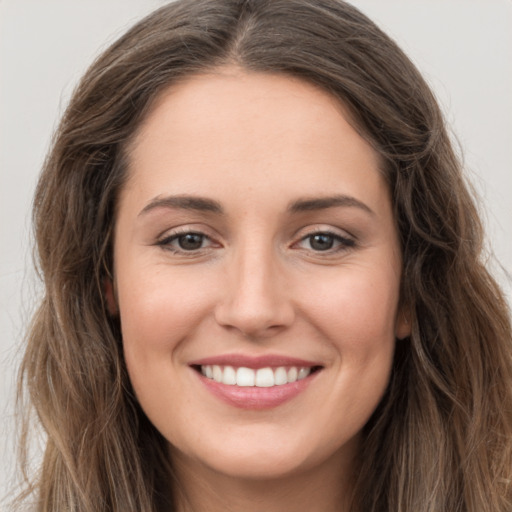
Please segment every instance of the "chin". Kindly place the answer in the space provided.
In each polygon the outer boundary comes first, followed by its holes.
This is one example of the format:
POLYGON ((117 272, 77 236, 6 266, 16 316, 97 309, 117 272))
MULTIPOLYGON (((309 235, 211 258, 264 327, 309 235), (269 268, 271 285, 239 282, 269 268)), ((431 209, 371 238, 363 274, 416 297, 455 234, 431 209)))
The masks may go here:
POLYGON ((335 459, 340 460, 332 455, 345 452, 347 459, 352 459, 359 444, 356 438, 338 447, 330 443, 326 445, 315 443, 311 436, 307 439, 293 438, 293 434, 288 430, 282 436, 273 436, 272 432, 266 431, 242 435, 226 435, 224 439, 216 443, 203 439, 209 445, 202 447, 196 445, 194 453, 185 454, 181 453, 177 456, 173 448, 171 457, 176 460, 184 457, 188 463, 193 460, 197 469, 201 468, 206 471, 240 480, 278 480, 307 473, 313 470, 321 470, 322 466, 329 467, 335 459))
POLYGON ((244 480, 279 480, 308 470, 314 464, 309 464, 304 460, 296 456, 290 457, 285 454, 277 452, 269 453, 265 450, 260 450, 259 453, 246 454, 248 453, 226 454, 221 458, 215 458, 215 460, 204 460, 200 461, 204 466, 217 473, 233 479, 244 480))

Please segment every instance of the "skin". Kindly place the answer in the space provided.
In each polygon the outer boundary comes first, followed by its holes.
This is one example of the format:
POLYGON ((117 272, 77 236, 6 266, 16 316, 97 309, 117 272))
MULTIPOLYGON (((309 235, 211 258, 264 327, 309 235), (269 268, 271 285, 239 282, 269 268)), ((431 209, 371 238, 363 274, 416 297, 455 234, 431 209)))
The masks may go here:
POLYGON ((350 481, 362 429, 379 402, 388 382, 396 338, 408 336, 408 326, 399 310, 401 258, 389 193, 375 152, 350 124, 342 106, 326 93, 307 83, 285 76, 244 72, 235 68, 223 68, 168 88, 157 100, 130 147, 130 174, 118 205, 114 255, 115 283, 106 289, 111 311, 120 315, 127 369, 139 402, 150 420, 169 442, 169 453, 180 481, 179 510, 345 511, 350 493, 350 481), (262 410, 246 410, 224 403, 207 390, 189 362, 226 353, 253 355, 276 354, 320 362, 322 368, 303 392, 281 406, 262 410), (216 201, 224 213, 171 206, 155 206, 155 201, 168 197, 186 195, 216 201), (292 212, 289 206, 298 200, 350 196, 348 204, 292 212), (198 250, 180 250, 180 236, 188 232, 202 233, 198 250), (333 245, 330 250, 319 250, 311 235, 327 232, 333 245))

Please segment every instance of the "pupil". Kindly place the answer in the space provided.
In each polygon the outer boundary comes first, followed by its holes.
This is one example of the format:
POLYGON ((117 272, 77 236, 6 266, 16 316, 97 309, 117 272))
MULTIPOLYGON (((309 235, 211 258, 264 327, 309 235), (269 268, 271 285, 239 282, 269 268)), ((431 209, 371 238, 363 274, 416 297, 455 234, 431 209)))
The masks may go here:
POLYGON ((312 236, 310 243, 312 248, 320 251, 324 250, 328 250, 332 248, 334 241, 332 236, 327 234, 317 234, 312 236))
POLYGON ((202 235, 198 234, 191 233, 180 236, 178 240, 180 248, 186 250, 195 250, 201 248, 203 239, 202 235))

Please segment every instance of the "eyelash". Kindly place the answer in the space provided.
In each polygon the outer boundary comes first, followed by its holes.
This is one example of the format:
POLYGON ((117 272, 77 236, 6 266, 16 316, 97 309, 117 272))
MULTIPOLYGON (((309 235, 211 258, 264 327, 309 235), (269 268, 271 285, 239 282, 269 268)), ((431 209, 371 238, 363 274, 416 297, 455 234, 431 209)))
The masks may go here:
POLYGON ((197 249, 191 249, 189 250, 177 247, 173 247, 171 244, 176 241, 187 236, 194 236, 201 237, 201 245, 207 240, 212 241, 212 239, 207 235, 201 232, 188 229, 185 229, 174 232, 173 234, 166 236, 157 242, 156 244, 164 249, 176 254, 191 255, 196 255, 200 251, 206 248, 200 247, 197 249))
POLYGON ((332 241, 333 245, 338 244, 334 247, 330 247, 325 250, 313 250, 313 252, 320 254, 331 254, 349 250, 355 247, 356 243, 354 239, 342 236, 337 233, 327 230, 317 230, 303 237, 297 242, 294 245, 300 244, 310 239, 310 245, 313 237, 318 236, 322 236, 329 237, 332 241))
MULTIPOLYGON (((204 249, 208 249, 210 247, 202 247, 203 243, 207 241, 214 243, 211 237, 199 231, 190 230, 185 228, 163 238, 155 244, 172 253, 188 256, 193 256, 203 252, 204 249), (179 247, 175 247, 171 244, 187 236, 196 236, 201 238, 201 246, 196 249, 184 249, 179 247)), ((306 249, 318 254, 333 254, 351 249, 355 247, 356 243, 354 239, 342 236, 334 232, 327 230, 317 230, 306 235, 300 238, 299 241, 292 244, 292 247, 299 245, 308 240, 312 241, 313 237, 320 236, 324 236, 330 238, 334 247, 331 246, 324 250, 306 249)))

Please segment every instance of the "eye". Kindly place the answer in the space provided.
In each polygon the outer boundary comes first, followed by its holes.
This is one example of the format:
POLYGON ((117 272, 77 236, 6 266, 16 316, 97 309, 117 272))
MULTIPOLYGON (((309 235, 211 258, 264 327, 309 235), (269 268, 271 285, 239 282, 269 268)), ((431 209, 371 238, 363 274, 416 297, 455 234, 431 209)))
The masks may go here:
POLYGON ((212 243, 211 239, 205 234, 197 232, 184 232, 182 233, 177 233, 166 237, 158 242, 158 245, 175 252, 191 252, 200 250, 210 246, 212 243))
POLYGON ((354 240, 329 232, 315 232, 304 237, 298 242, 299 247, 317 252, 334 252, 355 246, 354 240))
POLYGON ((188 251, 196 250, 202 248, 203 244, 205 241, 205 236, 201 234, 197 233, 188 233, 183 235, 179 235, 175 240, 180 249, 188 251))
POLYGON ((317 251, 323 251, 332 249, 335 242, 335 238, 331 235, 326 233, 319 233, 312 235, 308 236, 309 245, 313 249, 317 251))

